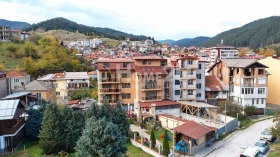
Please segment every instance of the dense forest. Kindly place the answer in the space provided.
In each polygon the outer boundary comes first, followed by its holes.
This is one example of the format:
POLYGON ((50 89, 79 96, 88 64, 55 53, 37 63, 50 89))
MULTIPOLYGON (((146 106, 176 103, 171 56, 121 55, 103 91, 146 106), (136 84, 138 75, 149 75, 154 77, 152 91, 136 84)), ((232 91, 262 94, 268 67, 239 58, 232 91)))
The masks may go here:
POLYGON ((176 40, 171 40, 171 39, 159 41, 159 43, 164 44, 162 43, 166 43, 171 46, 177 45, 181 47, 199 46, 203 43, 209 39, 211 38, 207 37, 197 37, 195 38, 186 38, 175 41, 176 40))
POLYGON ((0 19, 0 26, 6 26, 12 28, 10 29, 18 30, 22 30, 27 28, 31 25, 29 23, 16 21, 11 21, 3 19, 0 19))
POLYGON ((26 42, 0 42, 0 70, 8 71, 16 69, 17 70, 21 70, 25 71, 30 74, 32 78, 36 78, 44 75, 50 73, 54 73, 66 71, 70 72, 73 71, 90 71, 93 69, 85 64, 83 59, 76 56, 77 51, 73 49, 69 49, 65 47, 60 45, 55 37, 49 35, 42 37, 35 35, 31 35, 26 42))
POLYGON ((273 16, 271 17, 257 20, 247 24, 239 28, 232 29, 221 33, 203 43, 202 46, 210 47, 211 46, 215 46, 221 42, 222 38, 224 42, 224 45, 229 45, 239 47, 245 47, 258 48, 263 47, 274 44, 280 42, 280 17, 278 16, 273 16))
POLYGON ((57 17, 59 18, 54 18, 49 20, 43 21, 39 23, 31 25, 29 28, 25 29, 25 31, 29 31, 39 29, 37 28, 41 28, 45 30, 45 31, 52 30, 64 30, 72 32, 76 32, 77 31, 86 35, 95 35, 108 38, 120 40, 124 40, 127 36, 128 38, 129 36, 130 40, 143 40, 147 39, 147 37, 142 35, 138 35, 128 34, 123 32, 108 28, 93 27, 82 25, 61 17, 57 17))

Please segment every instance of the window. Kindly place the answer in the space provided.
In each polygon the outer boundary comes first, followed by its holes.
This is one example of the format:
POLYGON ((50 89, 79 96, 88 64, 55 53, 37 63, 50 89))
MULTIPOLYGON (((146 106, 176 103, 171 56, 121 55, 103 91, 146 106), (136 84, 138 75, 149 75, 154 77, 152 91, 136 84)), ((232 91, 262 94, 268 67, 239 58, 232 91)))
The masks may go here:
POLYGON ((142 60, 142 65, 146 65, 147 64, 147 60, 142 60))
POLYGON ((258 75, 264 75, 264 69, 258 69, 258 75))
POLYGON ((175 85, 180 85, 180 81, 179 80, 175 80, 175 85))
POLYGON ((201 64, 198 64, 198 69, 201 69, 201 64))
POLYGON ((197 89, 201 89, 201 83, 199 83, 196 85, 197 89))
POLYGON ((129 83, 122 83, 122 88, 131 88, 131 84, 129 83))
POLYGON ((196 95, 197 98, 201 97, 201 93, 197 93, 197 97, 196 95))
POLYGON ((256 99, 256 104, 259 104, 259 99, 256 99))
POLYGON ((189 75, 193 75, 193 70, 189 70, 188 73, 189 75))
POLYGON ((193 95, 193 90, 188 90, 188 95, 193 95))
POLYGON ((56 92, 56 95, 60 95, 60 92, 56 92))
POLYGON ((225 91, 222 93, 225 95, 228 93, 225 91))
POLYGON ((19 79, 14 79, 14 82, 19 82, 19 79))
POLYGON ((180 75, 181 71, 180 73, 180 70, 175 70, 175 75, 180 75))
POLYGON ((197 74, 197 79, 201 79, 201 74, 197 74))
POLYGON ((180 90, 175 90, 175 95, 180 95, 180 90))
POLYGON ((36 96, 39 100, 41 97, 41 93, 36 93, 36 96))
POLYGON ((258 88, 258 94, 265 94, 265 88, 258 88))
POLYGON ((121 77, 122 75, 122 78, 129 78, 130 77, 129 73, 122 73, 121 77))
POLYGON ((103 63, 103 67, 108 68, 109 68, 109 63, 103 63))
POLYGON ((104 84, 103 83, 102 88, 111 88, 111 84, 104 84))
POLYGON ((122 93, 122 99, 130 99, 131 98, 131 94, 129 93, 122 93))
POLYGON ((128 67, 129 65, 129 63, 123 63, 123 67, 128 67))
POLYGON ((254 105, 254 99, 252 99, 252 105, 254 105))
POLYGON ((242 94, 245 94, 243 93, 248 94, 254 94, 254 88, 242 88, 242 94))
POLYGON ((264 99, 261 99, 261 104, 264 104, 264 99))
POLYGON ((193 63, 193 61, 189 60, 188 63, 190 65, 194 64, 193 63))
POLYGON ((15 89, 19 88, 19 86, 14 86, 14 90, 15 89))
POLYGON ((188 80, 188 85, 193 85, 193 80, 188 80))

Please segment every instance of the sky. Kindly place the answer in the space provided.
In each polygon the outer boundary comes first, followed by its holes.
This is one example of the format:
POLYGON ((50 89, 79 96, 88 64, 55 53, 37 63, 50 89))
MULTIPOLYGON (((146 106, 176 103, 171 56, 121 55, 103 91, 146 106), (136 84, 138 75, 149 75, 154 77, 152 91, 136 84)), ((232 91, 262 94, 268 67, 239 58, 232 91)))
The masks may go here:
POLYGON ((190 0, 0 0, 0 18, 2 19, 27 22, 31 24, 37 23, 43 21, 57 17, 63 17, 75 22, 89 26, 98 27, 106 27, 137 35, 144 35, 153 37, 157 40, 171 39, 176 40, 184 38, 193 38, 199 36, 205 36, 212 37, 222 32, 233 28, 240 27, 255 20, 272 16, 280 16, 280 0, 190 0))

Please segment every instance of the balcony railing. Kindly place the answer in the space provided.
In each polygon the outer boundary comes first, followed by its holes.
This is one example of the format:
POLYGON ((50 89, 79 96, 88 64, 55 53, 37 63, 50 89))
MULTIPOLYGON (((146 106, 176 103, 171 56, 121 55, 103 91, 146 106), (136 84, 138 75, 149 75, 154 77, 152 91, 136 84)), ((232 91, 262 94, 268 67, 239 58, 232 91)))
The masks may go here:
POLYGON ((180 85, 180 88, 183 89, 196 89, 196 85, 194 84, 190 85, 180 85))
POLYGON ((17 131, 18 131, 19 128, 23 126, 25 122, 24 119, 20 119, 16 124, 11 127, 4 128, 0 129, 1 130, 0 133, 1 135, 12 134, 13 134, 17 131))
POLYGON ((255 87, 256 85, 256 83, 244 83, 240 85, 242 85, 242 87, 255 87))
POLYGON ((88 89, 90 87, 67 87, 68 90, 77 90, 84 89, 88 89))
POLYGON ((100 89, 100 93, 120 93, 121 91, 121 89, 100 89))
POLYGON ((119 78, 104 78, 100 79, 101 84, 102 83, 107 82, 119 82, 122 80, 119 78))
MULTIPOLYGON (((110 103, 117 103, 118 100, 109 100, 111 99, 107 100, 109 104, 110 103)), ((102 104, 104 100, 100 100, 100 101, 102 104)))
POLYGON ((193 75, 180 75, 180 79, 196 79, 196 75, 192 74, 193 75))
POLYGON ((185 66, 181 66, 180 69, 197 69, 198 67, 198 66, 194 64, 192 65, 187 64, 189 65, 185 66))
POLYGON ((148 96, 146 97, 142 97, 142 101, 156 100, 162 99, 161 98, 161 96, 148 96))
POLYGON ((141 89, 144 90, 160 90, 161 89, 161 85, 150 84, 148 85, 141 85, 141 89))

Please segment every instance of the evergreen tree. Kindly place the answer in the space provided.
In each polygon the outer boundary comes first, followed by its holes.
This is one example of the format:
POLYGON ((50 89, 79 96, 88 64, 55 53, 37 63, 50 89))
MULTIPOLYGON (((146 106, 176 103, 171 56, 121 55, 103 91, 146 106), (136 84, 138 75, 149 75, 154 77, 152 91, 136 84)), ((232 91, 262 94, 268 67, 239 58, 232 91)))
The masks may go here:
POLYGON ((61 132, 61 121, 60 123, 61 118, 58 107, 54 104, 49 104, 46 108, 45 112, 44 113, 44 117, 42 123, 42 129, 39 134, 40 141, 39 142, 40 147, 41 147, 44 154, 50 154, 59 152, 62 148, 62 143, 63 139, 62 138, 63 132, 61 132))
POLYGON ((163 149, 162 154, 163 154, 167 156, 168 156, 169 153, 170 155, 170 150, 169 146, 168 139, 167 131, 165 129, 164 134, 163 145, 163 149))
POLYGON ((42 123, 44 113, 45 109, 45 106, 42 106, 37 109, 34 109, 32 108, 26 111, 28 115, 28 119, 27 119, 25 124, 26 128, 26 133, 27 139, 32 140, 37 140, 38 138, 39 133, 42 123))
POLYGON ((156 143, 156 139, 155 136, 153 127, 151 131, 150 140, 153 148, 154 146, 155 148, 156 143))
POLYGON ((87 121, 82 135, 78 141, 76 146, 75 148, 77 157, 93 156, 108 157, 113 157, 126 152, 126 147, 124 146, 125 142, 125 140, 121 134, 121 133, 116 125, 115 125, 111 122, 106 121, 106 120, 105 116, 103 119, 98 120, 93 117, 92 117, 87 120, 87 121))
POLYGON ((101 119, 100 110, 97 104, 96 103, 95 101, 94 103, 92 103, 90 107, 86 112, 86 118, 90 118, 94 116, 96 119, 101 119))
POLYGON ((104 100, 100 108, 100 114, 101 120, 104 116, 105 117, 107 121, 111 121, 111 115, 110 111, 111 113, 111 108, 110 104, 109 104, 107 99, 104 99, 104 100))
POLYGON ((111 119, 113 124, 117 125, 123 136, 128 139, 129 129, 129 124, 128 117, 126 111, 123 110, 122 105, 120 101, 118 101, 117 105, 115 107, 112 111, 111 119))

